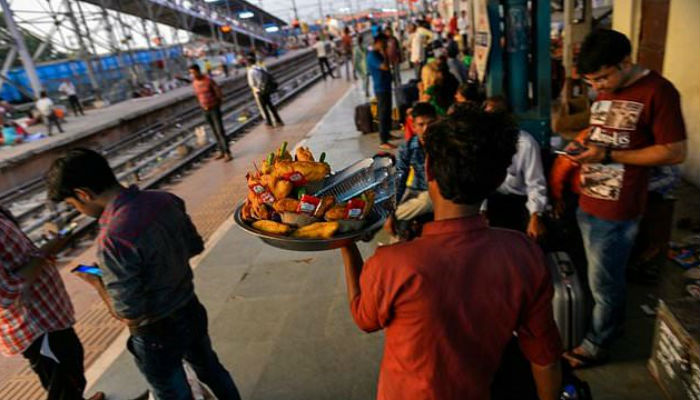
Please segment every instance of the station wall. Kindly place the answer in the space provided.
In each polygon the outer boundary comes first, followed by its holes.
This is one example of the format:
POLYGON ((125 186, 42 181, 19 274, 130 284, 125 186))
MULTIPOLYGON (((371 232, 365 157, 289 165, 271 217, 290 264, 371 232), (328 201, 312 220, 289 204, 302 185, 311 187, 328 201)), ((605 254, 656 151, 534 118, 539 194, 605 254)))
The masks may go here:
POLYGON ((685 179, 700 188, 700 74, 697 69, 700 64, 700 46, 697 41, 700 36, 700 0, 671 0, 664 62, 663 75, 673 83, 680 93, 688 137, 688 158, 683 166, 683 172, 685 179))

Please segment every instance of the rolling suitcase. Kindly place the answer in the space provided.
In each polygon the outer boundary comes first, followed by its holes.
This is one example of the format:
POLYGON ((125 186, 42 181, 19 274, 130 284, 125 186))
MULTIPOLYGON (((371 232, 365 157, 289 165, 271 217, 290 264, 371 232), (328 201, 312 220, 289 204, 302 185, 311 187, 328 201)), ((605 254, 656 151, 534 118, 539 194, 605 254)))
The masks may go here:
POLYGON ((371 133, 376 131, 376 126, 373 119, 370 105, 369 103, 365 103, 357 106, 356 105, 354 117, 355 123, 357 130, 365 134, 371 133))
POLYGON ((547 254, 554 289, 553 306, 553 312, 555 321, 559 330, 564 350, 569 350, 579 345, 583 339, 585 331, 585 297, 580 278, 572 261, 566 252, 553 252, 547 254))

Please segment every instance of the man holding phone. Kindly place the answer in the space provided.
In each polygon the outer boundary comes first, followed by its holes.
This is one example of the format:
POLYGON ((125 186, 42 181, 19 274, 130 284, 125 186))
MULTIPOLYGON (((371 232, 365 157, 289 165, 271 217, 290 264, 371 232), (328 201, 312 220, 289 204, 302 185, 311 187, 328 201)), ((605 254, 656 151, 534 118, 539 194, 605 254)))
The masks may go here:
MULTIPOLYGON (((8 211, 0 208, 0 350, 6 357, 21 354, 27 359, 47 393, 49 400, 82 400, 86 383, 83 364, 83 348, 72 326, 75 322, 74 310, 63 283, 52 259, 54 250, 53 242, 41 250, 34 245, 21 230, 8 211)), ((104 400, 104 394, 98 391, 89 400, 104 400)))
POLYGON ((655 72, 631 63, 631 43, 621 32, 601 29, 590 33, 582 44, 577 63, 578 72, 597 93, 597 97, 591 108, 590 125, 585 143, 572 143, 565 149, 571 159, 581 164, 581 192, 577 217, 584 243, 588 264, 588 280, 595 301, 589 330, 580 346, 564 355, 572 367, 586 367, 606 361, 611 343, 621 333, 625 308, 625 269, 638 229, 639 221, 645 207, 649 182, 649 167, 682 163, 686 156, 686 135, 679 95, 673 84, 655 72))
POLYGON ((47 175, 48 196, 52 201, 64 201, 83 214, 99 219, 100 229, 97 241, 97 253, 102 277, 79 272, 79 276, 95 287, 113 315, 127 325, 131 334, 127 346, 156 399, 191 400, 191 393, 182 364, 184 359, 192 366, 200 380, 207 385, 219 400, 240 400, 239 393, 230 375, 221 364, 212 348, 208 332, 206 311, 194 293, 193 276, 188 259, 204 251, 203 241, 186 212, 183 200, 167 192, 153 191, 142 191, 135 187, 126 188, 119 183, 106 160, 99 154, 91 150, 78 148, 70 151, 53 163, 47 175))

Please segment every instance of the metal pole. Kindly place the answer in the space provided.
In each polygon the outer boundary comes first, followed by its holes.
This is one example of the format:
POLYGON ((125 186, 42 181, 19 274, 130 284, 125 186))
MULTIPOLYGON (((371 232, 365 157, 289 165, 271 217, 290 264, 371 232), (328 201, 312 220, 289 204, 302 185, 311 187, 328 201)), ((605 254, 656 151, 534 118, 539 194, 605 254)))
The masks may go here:
POLYGON ((0 75, 5 76, 6 76, 15 60, 18 52, 16 46, 12 46, 6 56, 4 62, 0 75))
POLYGON ((82 59, 85 63, 87 67, 87 73, 96 99, 101 101, 101 91, 96 79, 90 58, 86 50, 86 46, 77 20, 72 10, 71 0, 66 0, 65 2, 68 16, 73 26, 78 39, 78 42, 80 47, 79 51, 82 59))
POLYGON ((296 2, 295 0, 291 0, 292 4, 293 11, 294 15, 294 19, 298 22, 296 23, 300 23, 298 15, 298 11, 297 7, 296 2))
POLYGON ((527 0, 508 0, 506 4, 505 19, 506 49, 508 64, 508 83, 507 96, 514 112, 519 113, 528 110, 528 85, 529 81, 528 70, 529 42, 529 32, 527 0))
POLYGON ((23 36, 20 32, 16 24, 11 10, 6 0, 0 0, 7 29, 14 40, 27 76, 29 80, 34 95, 37 99, 43 88, 38 76, 36 70, 33 60, 26 46, 23 36))

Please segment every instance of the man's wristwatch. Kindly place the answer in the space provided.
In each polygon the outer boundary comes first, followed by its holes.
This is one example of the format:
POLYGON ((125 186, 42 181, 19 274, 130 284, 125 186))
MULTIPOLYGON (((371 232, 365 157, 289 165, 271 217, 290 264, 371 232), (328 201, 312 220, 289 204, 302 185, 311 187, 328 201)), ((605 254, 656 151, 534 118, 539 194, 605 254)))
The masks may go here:
POLYGON ((608 164, 612 163, 612 149, 608 147, 609 148, 605 148, 604 158, 602 159, 601 163, 604 164, 608 164))

